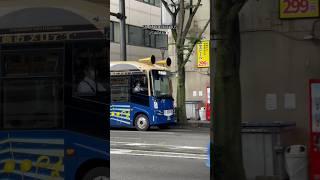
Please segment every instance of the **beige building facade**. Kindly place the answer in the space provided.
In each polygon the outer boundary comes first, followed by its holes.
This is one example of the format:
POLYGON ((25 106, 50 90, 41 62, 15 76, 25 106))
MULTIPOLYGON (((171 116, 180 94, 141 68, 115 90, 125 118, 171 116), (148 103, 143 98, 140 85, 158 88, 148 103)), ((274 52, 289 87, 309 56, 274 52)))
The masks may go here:
MULTIPOLYGON (((309 95, 308 88, 309 79, 315 79, 320 78, 320 63, 319 59, 320 55, 320 48, 318 39, 310 39, 313 29, 320 22, 317 22, 318 18, 284 20, 279 18, 279 0, 269 0, 255 1, 251 0, 245 5, 240 14, 241 38, 242 43, 241 58, 241 74, 242 96, 242 120, 248 122, 275 122, 279 121, 296 123, 295 131, 291 135, 287 143, 307 144, 309 133, 309 95)), ((320 29, 314 29, 314 31, 320 31, 320 29)))

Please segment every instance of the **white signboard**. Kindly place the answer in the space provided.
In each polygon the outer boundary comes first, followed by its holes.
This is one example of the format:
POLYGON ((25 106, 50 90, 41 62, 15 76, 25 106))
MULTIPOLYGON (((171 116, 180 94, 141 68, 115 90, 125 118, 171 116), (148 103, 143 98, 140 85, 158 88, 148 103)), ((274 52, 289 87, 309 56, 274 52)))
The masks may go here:
POLYGON ((193 91, 193 95, 194 97, 197 96, 197 91, 193 91))
POLYGON ((203 96, 203 92, 201 91, 198 92, 198 93, 200 97, 203 96))
POLYGON ((266 110, 270 111, 278 109, 277 108, 277 95, 275 94, 266 94, 265 101, 265 106, 266 110))
POLYGON ((291 109, 295 109, 296 107, 296 97, 294 93, 286 93, 284 96, 284 108, 289 110, 291 109))

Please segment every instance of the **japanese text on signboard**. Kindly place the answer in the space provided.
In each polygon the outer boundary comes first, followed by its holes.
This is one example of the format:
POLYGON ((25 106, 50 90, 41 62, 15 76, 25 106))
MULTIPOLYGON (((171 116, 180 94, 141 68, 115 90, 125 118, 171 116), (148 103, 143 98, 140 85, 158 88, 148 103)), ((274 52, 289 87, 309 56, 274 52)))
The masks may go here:
POLYGON ((279 0, 280 12, 280 18, 301 18, 314 17, 318 17, 319 15, 319 0, 279 0))
POLYGON ((209 45, 209 41, 207 40, 203 41, 202 41, 197 44, 197 50, 198 56, 197 61, 198 59, 197 64, 198 68, 208 68, 209 66, 210 55, 209 54, 210 50, 209 45))

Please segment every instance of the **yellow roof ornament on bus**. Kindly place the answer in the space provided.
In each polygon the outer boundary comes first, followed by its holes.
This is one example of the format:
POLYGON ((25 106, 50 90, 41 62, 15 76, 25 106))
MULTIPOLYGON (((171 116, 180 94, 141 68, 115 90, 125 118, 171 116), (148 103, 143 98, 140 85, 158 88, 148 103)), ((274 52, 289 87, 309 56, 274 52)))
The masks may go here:
POLYGON ((137 60, 142 63, 151 64, 155 64, 155 62, 156 60, 154 55, 153 55, 150 57, 137 60))
POLYGON ((170 67, 172 62, 171 60, 172 59, 168 57, 167 59, 163 60, 156 61, 156 64, 159 65, 170 67))
POLYGON ((137 60, 139 61, 139 62, 148 64, 152 65, 157 64, 155 65, 160 65, 169 67, 171 64, 172 63, 171 58, 168 57, 166 60, 162 60, 156 61, 155 56, 153 55, 150 57, 137 60))

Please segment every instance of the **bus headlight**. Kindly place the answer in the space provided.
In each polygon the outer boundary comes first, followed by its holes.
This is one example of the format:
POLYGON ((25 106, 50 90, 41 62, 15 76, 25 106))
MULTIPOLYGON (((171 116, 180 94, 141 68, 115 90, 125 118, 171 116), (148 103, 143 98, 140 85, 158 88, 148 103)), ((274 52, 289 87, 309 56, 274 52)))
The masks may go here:
POLYGON ((156 101, 154 101, 154 109, 158 109, 158 102, 156 101))

